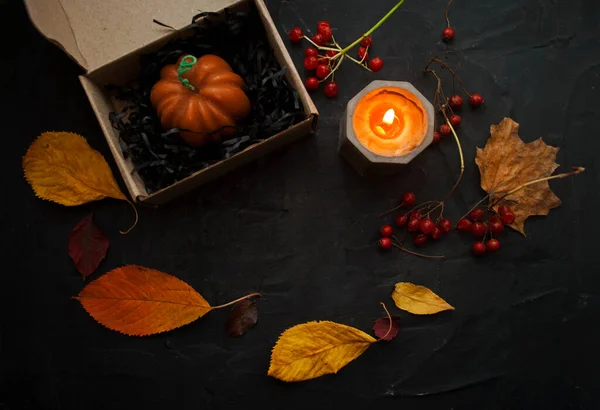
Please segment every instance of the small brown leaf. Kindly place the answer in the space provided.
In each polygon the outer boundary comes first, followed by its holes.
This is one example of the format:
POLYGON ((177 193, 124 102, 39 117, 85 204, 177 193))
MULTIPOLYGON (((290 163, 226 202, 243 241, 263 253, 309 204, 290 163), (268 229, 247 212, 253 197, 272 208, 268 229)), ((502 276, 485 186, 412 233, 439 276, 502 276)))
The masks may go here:
MULTIPOLYGON (((545 144, 541 138, 528 144, 524 143, 518 135, 519 124, 509 118, 504 118, 499 124, 490 126, 491 135, 483 149, 478 148, 475 161, 480 170, 481 178, 481 187, 490 194, 490 203, 495 201, 511 190, 525 183, 550 176, 559 165, 555 162, 558 149, 545 144)), ((524 226, 526 219, 533 215, 547 215, 551 209, 560 206, 561 201, 551 190, 547 181, 543 181, 526 187, 506 197, 505 201, 498 203, 496 207, 503 204, 508 205, 515 215, 515 221, 510 227, 525 235, 524 226)))
POLYGON ((454 307, 450 305, 444 300, 429 289, 425 287, 406 282, 401 282, 396 284, 393 292, 392 297, 397 307, 414 314, 421 315, 433 314, 447 310, 454 310, 454 307))
POLYGON ((226 333, 231 337, 238 337, 244 334, 247 330, 256 325, 258 318, 258 312, 256 304, 250 300, 246 299, 237 303, 230 311, 226 326, 226 333))
POLYGON ((68 248, 70 257, 71 257, 79 273, 86 277, 92 274, 97 268, 106 255, 109 245, 109 239, 97 226, 93 221, 93 215, 91 214, 82 219, 73 229, 69 236, 68 248))
POLYGON ((397 335, 400 328, 399 322, 398 318, 392 318, 392 325, 390 331, 390 319, 387 317, 383 317, 378 319, 374 322, 373 329, 375 335, 382 340, 389 341, 393 340, 397 335))

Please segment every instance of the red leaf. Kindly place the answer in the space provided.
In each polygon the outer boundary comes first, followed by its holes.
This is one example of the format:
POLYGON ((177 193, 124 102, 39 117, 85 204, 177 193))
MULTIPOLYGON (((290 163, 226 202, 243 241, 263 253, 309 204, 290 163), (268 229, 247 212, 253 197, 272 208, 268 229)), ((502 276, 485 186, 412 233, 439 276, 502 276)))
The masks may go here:
POLYGON ((85 277, 91 275, 97 268, 106 255, 109 245, 109 239, 97 226, 92 220, 93 215, 91 214, 82 219, 73 229, 69 236, 69 245, 68 243, 69 254, 73 261, 78 271, 85 277))
POLYGON ((397 318, 392 318, 392 326, 390 332, 386 335, 390 327, 390 319, 387 317, 383 317, 378 319, 374 322, 373 329, 375 335, 383 340, 390 341, 394 339, 397 335, 400 327, 399 322, 397 318))
POLYGON ((256 305, 253 301, 245 299, 239 302, 234 306, 230 312, 226 326, 226 332, 231 337, 238 337, 242 335, 250 328, 257 324, 258 317, 258 313, 256 305))

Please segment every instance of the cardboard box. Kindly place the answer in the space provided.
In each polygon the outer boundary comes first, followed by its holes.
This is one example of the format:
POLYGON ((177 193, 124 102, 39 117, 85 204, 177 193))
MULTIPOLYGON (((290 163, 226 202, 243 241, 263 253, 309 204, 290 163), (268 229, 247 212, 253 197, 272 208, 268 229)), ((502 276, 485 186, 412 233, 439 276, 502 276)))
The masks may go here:
POLYGON ((79 78, 99 122, 115 160, 131 196, 137 202, 152 205, 160 205, 258 158, 263 156, 303 136, 314 133, 318 112, 307 92, 299 75, 274 24, 263 0, 25 0, 31 20, 42 34, 65 50, 87 73, 79 78), (306 116, 305 120, 286 130, 190 176, 168 187, 149 194, 140 177, 133 173, 134 165, 130 159, 125 159, 120 147, 118 134, 109 121, 109 112, 116 111, 116 103, 104 89, 107 84, 124 84, 136 78, 140 70, 139 55, 157 50, 168 41, 186 34, 185 27, 189 25, 191 17, 202 11, 222 12, 226 8, 238 10, 256 7, 265 29, 268 40, 280 65, 288 68, 287 78, 299 94, 306 116), (180 30, 174 31, 152 23, 153 19, 166 23, 180 30))

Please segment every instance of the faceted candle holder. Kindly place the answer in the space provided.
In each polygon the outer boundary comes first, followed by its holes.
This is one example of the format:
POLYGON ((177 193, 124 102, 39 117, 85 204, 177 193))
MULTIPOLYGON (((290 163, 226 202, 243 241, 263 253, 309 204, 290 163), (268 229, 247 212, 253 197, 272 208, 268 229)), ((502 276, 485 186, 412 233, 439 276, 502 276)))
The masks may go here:
MULTIPOLYGON (((410 83, 399 81, 382 81, 378 80, 371 83, 348 102, 345 112, 341 119, 338 149, 339 153, 363 176, 389 175, 399 171, 427 147, 432 143, 434 128, 434 112, 432 104, 410 83), (373 151, 382 151, 378 149, 371 149, 364 145, 357 136, 354 121, 355 113, 358 105, 365 98, 369 99, 361 104, 361 110, 365 104, 376 104, 385 106, 386 102, 378 102, 378 98, 384 99, 390 96, 400 102, 396 119, 398 123, 396 127, 402 135, 402 138, 408 139, 413 144, 408 151, 399 149, 397 154, 385 155, 373 151), (415 109, 421 126, 413 132, 410 127, 414 122, 408 116, 406 121, 402 117, 404 111, 415 109), (405 96, 409 96, 406 101, 402 100, 405 96)), ((375 126, 379 133, 386 134, 381 127, 375 126)), ((377 140, 378 134, 373 130, 373 140, 377 140)), ((364 123, 372 124, 372 119, 364 119, 364 123)), ((359 132, 365 133, 364 126, 359 132)), ((373 121, 379 121, 380 116, 373 121)))

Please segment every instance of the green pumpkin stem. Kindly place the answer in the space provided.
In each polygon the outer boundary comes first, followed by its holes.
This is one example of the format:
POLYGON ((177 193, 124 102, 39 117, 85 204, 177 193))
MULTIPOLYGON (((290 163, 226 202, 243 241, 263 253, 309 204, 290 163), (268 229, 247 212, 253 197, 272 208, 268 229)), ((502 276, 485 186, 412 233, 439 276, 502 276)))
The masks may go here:
POLYGON ((191 55, 185 55, 182 59, 179 65, 178 70, 178 78, 183 85, 191 90, 195 90, 195 87, 191 84, 190 84, 188 79, 183 78, 183 74, 187 72, 191 71, 192 67, 197 63, 197 58, 191 55))

